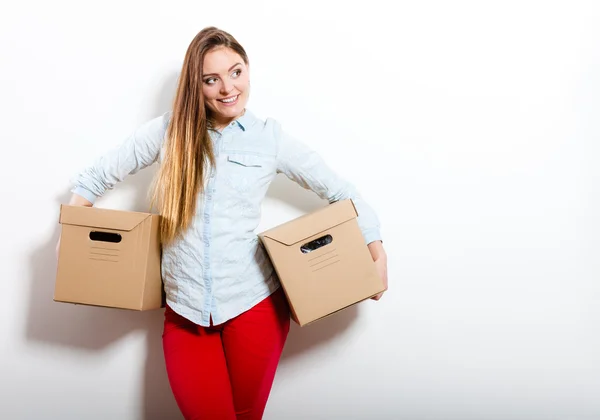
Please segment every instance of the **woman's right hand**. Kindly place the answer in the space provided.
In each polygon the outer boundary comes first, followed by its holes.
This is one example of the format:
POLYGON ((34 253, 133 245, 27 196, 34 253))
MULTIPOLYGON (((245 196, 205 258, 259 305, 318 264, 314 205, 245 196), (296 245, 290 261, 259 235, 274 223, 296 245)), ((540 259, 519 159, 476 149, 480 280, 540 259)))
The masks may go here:
MULTIPOLYGON (((94 204, 83 197, 77 194, 73 194, 68 204, 74 206, 81 206, 92 207, 93 205, 94 204)), ((57 242, 55 251, 56 255, 56 259, 58 260, 60 247, 61 236, 59 236, 59 238, 57 242)))

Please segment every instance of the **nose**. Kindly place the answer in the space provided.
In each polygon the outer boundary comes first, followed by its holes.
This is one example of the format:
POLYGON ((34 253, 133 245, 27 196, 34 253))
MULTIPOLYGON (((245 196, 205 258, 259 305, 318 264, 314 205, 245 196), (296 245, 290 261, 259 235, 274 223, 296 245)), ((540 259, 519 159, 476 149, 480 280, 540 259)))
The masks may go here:
POLYGON ((232 81, 224 79, 221 85, 220 93, 223 95, 226 95, 230 93, 233 89, 233 85, 232 81))

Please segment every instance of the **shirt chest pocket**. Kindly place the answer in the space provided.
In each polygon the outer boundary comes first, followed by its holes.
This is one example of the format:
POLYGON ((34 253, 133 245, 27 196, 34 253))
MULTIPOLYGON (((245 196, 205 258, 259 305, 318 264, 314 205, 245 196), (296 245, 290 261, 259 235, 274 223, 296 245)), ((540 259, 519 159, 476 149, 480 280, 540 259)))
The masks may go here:
POLYGON ((263 156, 248 154, 229 153, 224 163, 224 176, 227 186, 239 193, 251 193, 267 186, 272 178, 274 170, 274 158, 263 156))

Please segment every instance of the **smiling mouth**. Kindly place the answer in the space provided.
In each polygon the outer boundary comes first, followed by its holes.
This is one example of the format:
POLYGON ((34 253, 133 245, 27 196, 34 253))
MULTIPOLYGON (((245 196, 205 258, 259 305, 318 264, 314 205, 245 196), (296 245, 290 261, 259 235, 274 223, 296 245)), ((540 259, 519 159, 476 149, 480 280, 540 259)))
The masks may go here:
POLYGON ((227 98, 221 99, 216 99, 220 102, 226 104, 231 104, 237 101, 239 95, 238 95, 227 98))

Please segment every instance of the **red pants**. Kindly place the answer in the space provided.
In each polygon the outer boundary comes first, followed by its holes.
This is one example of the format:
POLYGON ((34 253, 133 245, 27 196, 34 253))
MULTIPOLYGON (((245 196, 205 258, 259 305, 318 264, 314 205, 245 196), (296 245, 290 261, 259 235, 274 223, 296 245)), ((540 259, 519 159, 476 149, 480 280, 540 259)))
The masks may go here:
POLYGON ((265 408, 290 325, 289 309, 281 288, 248 311, 218 326, 201 327, 175 313, 170 307, 166 306, 163 339, 163 346, 168 377, 176 401, 185 419, 230 420, 250 420, 261 419, 265 408))

